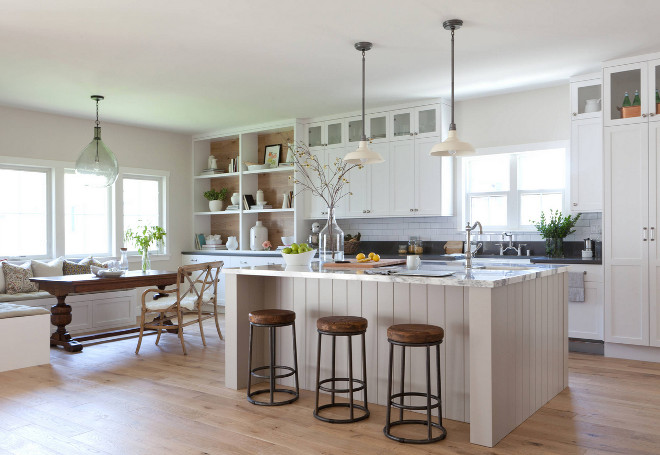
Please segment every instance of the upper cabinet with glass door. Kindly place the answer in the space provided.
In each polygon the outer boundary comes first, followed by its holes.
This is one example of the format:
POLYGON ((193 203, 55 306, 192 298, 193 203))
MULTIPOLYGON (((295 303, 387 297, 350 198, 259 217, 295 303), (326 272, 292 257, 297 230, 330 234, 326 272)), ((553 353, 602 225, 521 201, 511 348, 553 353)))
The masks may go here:
POLYGON ((570 84, 571 92, 571 120, 577 120, 592 118, 596 118, 602 116, 602 86, 600 73, 593 73, 586 75, 573 77, 570 84))
POLYGON ((345 124, 341 119, 330 121, 310 123, 307 127, 307 143, 311 151, 314 152, 324 147, 329 149, 345 147, 346 138, 345 124))
POLYGON ((392 140, 404 140, 413 137, 417 138, 434 137, 440 135, 440 118, 439 105, 430 105, 409 109, 405 109, 394 111, 390 113, 390 129, 392 133, 392 140))
MULTIPOLYGON (((388 113, 378 113, 366 115, 365 119, 366 123, 365 128, 365 135, 371 143, 385 142, 389 140, 388 127, 388 113)), ((362 116, 356 116, 347 119, 348 139, 348 144, 356 147, 362 136, 362 116)))
POLYGON ((637 62, 626 63, 636 59, 626 59, 624 64, 617 64, 613 62, 606 63, 604 70, 604 93, 605 99, 604 110, 605 114, 604 121, 605 126, 610 126, 622 124, 642 123, 650 121, 658 121, 660 113, 660 58, 655 58, 658 54, 650 56, 640 56, 637 62))

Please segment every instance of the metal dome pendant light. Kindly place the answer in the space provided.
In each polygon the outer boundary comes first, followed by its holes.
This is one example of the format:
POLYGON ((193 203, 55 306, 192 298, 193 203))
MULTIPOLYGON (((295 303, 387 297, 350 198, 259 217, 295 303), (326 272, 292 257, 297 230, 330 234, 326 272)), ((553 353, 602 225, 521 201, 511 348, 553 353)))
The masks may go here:
POLYGON ((96 101, 96 120, 94 130, 94 136, 92 140, 82 151, 76 162, 76 174, 83 176, 85 185, 96 187, 107 187, 113 185, 117 178, 118 174, 118 163, 116 157, 101 139, 101 129, 99 119, 99 101, 105 98, 100 95, 92 95, 90 98, 96 101))
POLYGON ((362 134, 360 139, 358 148, 355 151, 347 153, 343 160, 351 164, 357 164, 364 165, 381 163, 385 161, 380 154, 368 148, 368 141, 365 134, 365 53, 372 48, 372 43, 368 42, 359 42, 354 45, 356 49, 362 53, 362 134))
POLYGON ((475 154, 475 149, 470 143, 459 140, 456 130, 456 125, 454 121, 454 32, 462 26, 463 21, 459 19, 454 19, 443 22, 443 28, 451 31, 451 121, 447 138, 442 142, 434 146, 431 150, 430 155, 435 156, 469 156, 475 154))

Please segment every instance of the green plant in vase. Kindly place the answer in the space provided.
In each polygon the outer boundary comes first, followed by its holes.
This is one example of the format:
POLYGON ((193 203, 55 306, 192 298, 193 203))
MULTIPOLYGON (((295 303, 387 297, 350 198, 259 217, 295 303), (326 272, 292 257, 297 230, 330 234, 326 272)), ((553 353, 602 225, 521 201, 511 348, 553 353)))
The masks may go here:
POLYGON ((149 248, 153 243, 159 246, 162 246, 166 235, 164 229, 158 226, 138 226, 134 229, 127 229, 124 236, 124 241, 132 241, 137 247, 138 252, 142 255, 142 270, 145 271, 150 270, 149 248))
POLYGON ((212 189, 204 192, 203 194, 205 198, 209 201, 209 211, 222 211, 223 202, 227 199, 228 192, 228 188, 221 188, 219 191, 212 189))
POLYGON ((564 256, 563 249, 563 239, 569 235, 575 232, 574 227, 581 215, 581 213, 574 216, 569 215, 565 216, 558 210, 549 210, 550 216, 549 221, 546 217, 543 211, 538 222, 530 220, 538 230, 542 238, 546 239, 546 255, 555 258, 561 258, 564 256))

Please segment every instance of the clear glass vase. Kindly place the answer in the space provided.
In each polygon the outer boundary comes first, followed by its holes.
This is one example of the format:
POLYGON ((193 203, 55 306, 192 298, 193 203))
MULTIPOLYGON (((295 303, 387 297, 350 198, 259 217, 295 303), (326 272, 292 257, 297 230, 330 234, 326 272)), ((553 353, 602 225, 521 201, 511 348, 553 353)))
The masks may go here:
POLYGON ((151 269, 151 265, 150 260, 149 253, 148 249, 145 249, 142 253, 142 270, 143 272, 148 271, 151 269))
POLYGON ((326 225, 321 231, 319 235, 319 257, 322 262, 331 262, 344 260, 344 233, 338 225, 335 218, 335 211, 334 207, 328 207, 328 216, 326 225))
POLYGON ((546 255, 551 258, 564 258, 563 242, 563 238, 546 238, 546 255))

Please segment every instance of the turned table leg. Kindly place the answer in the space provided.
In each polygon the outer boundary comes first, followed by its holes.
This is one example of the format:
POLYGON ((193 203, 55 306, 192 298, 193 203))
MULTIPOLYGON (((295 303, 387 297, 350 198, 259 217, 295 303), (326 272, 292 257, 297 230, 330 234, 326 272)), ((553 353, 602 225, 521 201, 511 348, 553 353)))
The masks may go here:
POLYGON ((66 295, 57 296, 57 304, 51 307, 51 323, 58 328, 56 330, 51 336, 50 342, 51 346, 62 346, 67 352, 77 352, 82 351, 83 347, 79 342, 72 340, 71 335, 66 331, 66 326, 72 322, 71 306, 65 303, 66 295))

